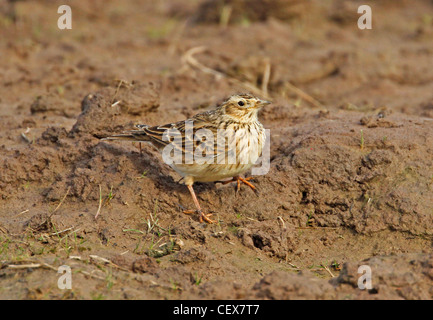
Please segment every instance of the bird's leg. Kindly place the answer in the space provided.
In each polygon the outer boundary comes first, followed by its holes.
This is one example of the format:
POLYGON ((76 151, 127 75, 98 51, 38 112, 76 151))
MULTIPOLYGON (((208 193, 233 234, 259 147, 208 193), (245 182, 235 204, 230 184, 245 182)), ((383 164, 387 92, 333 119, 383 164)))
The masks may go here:
POLYGON ((211 214, 204 214, 201 208, 192 186, 193 185, 187 185, 188 189, 190 192, 193 199, 195 205, 197 209, 196 211, 190 210, 184 210, 183 213, 186 214, 198 213, 200 215, 199 218, 200 222, 203 222, 203 220, 208 223, 210 224, 212 223, 216 223, 216 221, 210 219, 211 214))
MULTIPOLYGON (((140 142, 138 142, 138 146, 140 157, 144 156, 143 155, 142 148, 142 143, 140 142)), ((136 144, 135 143, 134 141, 133 143, 132 143, 135 148, 137 148, 136 144)))
POLYGON ((231 179, 233 180, 223 181, 218 181, 221 182, 223 184, 227 184, 233 182, 237 182, 237 188, 236 192, 238 192, 240 189, 241 183, 243 183, 248 186, 254 191, 257 192, 257 189, 252 183, 248 182, 249 180, 253 179, 253 177, 243 178, 239 176, 236 176, 231 179))

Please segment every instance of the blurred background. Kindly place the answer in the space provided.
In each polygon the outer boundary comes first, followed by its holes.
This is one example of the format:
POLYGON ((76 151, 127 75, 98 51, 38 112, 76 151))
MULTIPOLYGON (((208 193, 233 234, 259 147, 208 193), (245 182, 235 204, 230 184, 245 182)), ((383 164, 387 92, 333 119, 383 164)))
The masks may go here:
POLYGON ((85 94, 107 85, 116 79, 128 81, 153 79, 162 86, 161 103, 168 103, 177 110, 187 104, 211 104, 236 91, 252 91, 251 87, 257 88, 256 93, 265 93, 275 99, 280 98, 291 104, 312 107, 370 109, 386 106, 406 113, 432 116, 431 108, 433 87, 432 49, 433 43, 433 2, 429 0, 408 1, 402 0, 357 1, 331 0, 212 0, 105 1, 0 0, 0 111, 2 115, 32 104, 37 96, 49 95, 48 99, 62 98, 57 113, 75 117, 80 111, 80 103, 85 94), (373 12, 373 30, 359 30, 357 8, 363 4, 370 4, 373 12), (59 18, 58 7, 64 4, 70 5, 72 10, 72 30, 59 30, 56 23, 59 18), (203 66, 221 73, 215 75, 193 65, 187 59, 188 50, 204 46, 194 53, 194 59, 203 66))

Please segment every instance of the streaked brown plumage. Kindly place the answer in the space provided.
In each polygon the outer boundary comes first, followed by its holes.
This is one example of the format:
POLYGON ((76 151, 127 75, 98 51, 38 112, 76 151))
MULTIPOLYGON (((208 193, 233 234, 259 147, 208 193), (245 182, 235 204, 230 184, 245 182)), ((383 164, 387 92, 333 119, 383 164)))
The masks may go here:
POLYGON ((261 107, 270 103, 248 94, 240 94, 232 96, 214 110, 209 111, 198 114, 191 118, 186 120, 159 126, 150 127, 146 125, 137 125, 138 130, 129 131, 108 137, 103 140, 120 140, 148 142, 155 146, 161 153, 167 157, 167 150, 172 150, 171 154, 182 156, 169 165, 182 176, 193 198, 197 211, 200 215, 200 221, 204 220, 209 223, 215 222, 203 213, 197 199, 192 186, 194 182, 208 182, 231 178, 238 183, 238 190, 241 182, 255 189, 247 180, 238 176, 250 169, 259 157, 265 143, 265 131, 262 125, 258 120, 257 114, 261 107), (202 155, 207 162, 200 162, 202 155), (225 139, 224 143, 221 143, 220 137, 225 139), (193 162, 188 162, 187 159, 193 159, 193 162))

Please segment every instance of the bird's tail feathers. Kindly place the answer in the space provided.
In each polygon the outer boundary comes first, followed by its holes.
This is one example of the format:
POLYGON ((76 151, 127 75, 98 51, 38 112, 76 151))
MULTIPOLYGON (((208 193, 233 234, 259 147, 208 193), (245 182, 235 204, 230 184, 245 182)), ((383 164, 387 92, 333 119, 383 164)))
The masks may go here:
POLYGON ((141 130, 134 130, 130 131, 125 131, 124 133, 106 137, 101 139, 102 140, 114 140, 133 141, 139 142, 144 141, 148 141, 150 140, 148 136, 147 137, 147 133, 141 130))

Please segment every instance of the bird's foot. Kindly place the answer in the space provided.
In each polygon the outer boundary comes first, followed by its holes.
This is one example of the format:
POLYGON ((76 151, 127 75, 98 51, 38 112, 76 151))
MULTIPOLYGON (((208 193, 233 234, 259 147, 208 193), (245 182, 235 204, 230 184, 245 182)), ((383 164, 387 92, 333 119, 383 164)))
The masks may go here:
POLYGON ((246 185, 252 189, 255 193, 258 193, 258 191, 256 187, 251 183, 248 181, 253 179, 253 177, 243 178, 239 176, 236 176, 231 179, 233 180, 223 181, 216 181, 223 184, 227 184, 229 183, 236 182, 237 184, 236 194, 237 193, 238 193, 240 189, 242 183, 246 185))
POLYGON ((183 213, 188 215, 195 214, 199 214, 199 220, 201 224, 204 221, 209 224, 212 224, 218 222, 211 219, 210 220, 210 216, 212 216, 212 214, 206 214, 204 213, 200 210, 184 210, 183 213))

